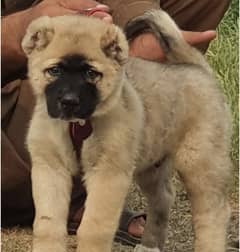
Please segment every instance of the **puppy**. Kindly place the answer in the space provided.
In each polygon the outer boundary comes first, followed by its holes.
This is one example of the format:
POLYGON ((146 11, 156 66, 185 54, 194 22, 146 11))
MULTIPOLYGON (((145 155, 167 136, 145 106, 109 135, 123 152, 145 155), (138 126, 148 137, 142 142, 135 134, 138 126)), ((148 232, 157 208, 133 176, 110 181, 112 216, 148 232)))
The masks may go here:
POLYGON ((78 242, 77 252, 109 252, 130 183, 134 177, 148 200, 148 217, 141 245, 134 249, 138 252, 162 252, 167 231, 169 212, 173 199, 173 191, 171 183, 171 175, 173 168, 178 171, 187 189, 192 206, 193 223, 195 234, 195 252, 225 252, 226 229, 230 213, 229 205, 227 201, 227 189, 231 165, 229 157, 230 123, 229 113, 221 93, 218 88, 208 65, 201 54, 185 42, 177 26, 166 13, 161 10, 148 12, 144 15, 133 20, 126 27, 127 38, 133 38, 142 32, 150 32, 155 35, 166 55, 166 63, 162 64, 135 58, 128 58, 128 42, 122 31, 113 24, 108 24, 96 19, 82 16, 42 17, 35 21, 29 26, 22 43, 22 48, 28 57, 29 77, 36 99, 36 103, 27 138, 27 145, 31 154, 33 195, 36 211, 34 229, 33 252, 66 252, 66 224, 72 183, 70 178, 78 171, 79 163, 69 135, 69 122, 84 124, 86 120, 90 120, 93 130, 92 135, 84 142, 82 150, 82 165, 85 173, 84 179, 88 194, 83 219, 77 234, 78 242))

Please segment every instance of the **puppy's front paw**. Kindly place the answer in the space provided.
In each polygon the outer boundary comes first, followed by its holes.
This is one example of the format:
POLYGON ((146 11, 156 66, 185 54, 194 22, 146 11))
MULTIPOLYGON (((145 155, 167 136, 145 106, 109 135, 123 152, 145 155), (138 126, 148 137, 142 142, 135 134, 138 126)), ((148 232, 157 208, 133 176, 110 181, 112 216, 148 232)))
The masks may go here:
POLYGON ((138 245, 134 248, 134 252, 162 252, 158 249, 160 248, 149 248, 144 246, 140 244, 141 245, 138 245))
POLYGON ((61 242, 63 241, 55 241, 50 239, 46 239, 42 238, 44 239, 34 239, 33 244, 32 252, 65 252, 67 251, 65 246, 66 245, 61 242))

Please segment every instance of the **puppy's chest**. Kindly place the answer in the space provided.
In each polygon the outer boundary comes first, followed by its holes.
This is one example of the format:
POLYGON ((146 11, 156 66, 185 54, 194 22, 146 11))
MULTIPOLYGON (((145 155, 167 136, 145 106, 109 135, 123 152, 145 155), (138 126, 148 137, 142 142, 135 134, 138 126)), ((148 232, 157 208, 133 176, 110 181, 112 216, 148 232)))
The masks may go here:
POLYGON ((70 172, 74 174, 78 170, 79 166, 79 162, 77 158, 76 151, 74 148, 69 131, 69 127, 68 123, 62 122, 60 121, 56 123, 52 123, 48 125, 48 130, 45 135, 46 139, 47 141, 48 139, 48 144, 46 144, 44 148, 48 148, 50 145, 52 150, 55 154, 59 158, 66 169, 70 170, 70 172))
POLYGON ((96 139, 90 136, 87 140, 84 141, 82 147, 80 155, 81 155, 81 165, 85 173, 87 171, 96 165, 97 161, 102 153, 102 149, 100 145, 95 141, 96 139))

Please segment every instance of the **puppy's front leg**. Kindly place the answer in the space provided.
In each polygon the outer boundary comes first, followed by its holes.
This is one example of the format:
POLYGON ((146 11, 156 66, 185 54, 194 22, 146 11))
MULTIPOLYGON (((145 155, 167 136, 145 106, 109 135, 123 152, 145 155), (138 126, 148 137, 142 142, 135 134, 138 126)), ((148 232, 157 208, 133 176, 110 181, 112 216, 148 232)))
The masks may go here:
POLYGON ((65 242, 66 236, 66 223, 67 219, 71 188, 71 176, 69 171, 64 168, 57 158, 50 157, 48 160, 46 155, 45 157, 38 157, 37 159, 33 159, 32 176, 32 181, 33 195, 36 211, 33 231, 34 235, 33 242, 33 252, 66 252, 66 246, 65 242))
MULTIPOLYGON (((78 233, 78 252, 110 252, 113 239, 118 223, 123 206, 125 197, 127 193, 132 177, 133 171, 135 166, 134 159, 137 152, 136 150, 137 142, 135 136, 129 135, 128 132, 136 132, 134 131, 125 132, 124 127, 119 127, 116 125, 112 125, 112 127, 100 132, 99 136, 94 139, 94 136, 89 139, 90 144, 86 143, 87 147, 84 145, 82 158, 87 162, 90 167, 93 163, 93 167, 86 168, 85 176, 85 180, 88 194, 85 207, 85 211, 78 233), (88 160, 86 161, 86 156, 88 160)), ((95 137, 99 132, 95 132, 95 137)))
POLYGON ((103 167, 96 167, 97 171, 88 178, 87 186, 88 188, 88 197, 87 197, 85 213, 78 231, 78 252, 110 252, 113 238, 118 225, 120 215, 129 186, 132 177, 127 175, 121 171, 117 172, 110 172, 106 170, 102 170, 103 167))

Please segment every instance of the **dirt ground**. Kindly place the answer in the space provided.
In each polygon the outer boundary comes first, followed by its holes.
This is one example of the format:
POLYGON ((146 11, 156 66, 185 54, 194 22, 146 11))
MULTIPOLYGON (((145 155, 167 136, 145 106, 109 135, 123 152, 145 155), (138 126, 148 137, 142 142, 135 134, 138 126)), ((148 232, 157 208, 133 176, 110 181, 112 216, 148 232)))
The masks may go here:
MULTIPOLYGON (((169 226, 168 238, 166 245, 165 252, 189 252, 193 251, 193 234, 191 222, 191 214, 190 207, 187 195, 178 179, 175 180, 176 188, 176 200, 171 212, 170 227, 169 226)), ((10 229, 2 229, 2 245, 1 243, 2 252, 29 252, 31 247, 32 231, 30 228, 22 228, 17 227, 10 229)), ((234 189, 230 194, 230 198, 232 209, 232 215, 229 227, 229 232, 227 237, 229 246, 227 251, 230 252, 240 251, 236 248, 233 248, 234 242, 238 239, 239 233, 238 234, 239 221, 238 200, 237 185, 233 185, 234 189)), ((133 185, 130 190, 126 203, 128 207, 134 210, 144 210, 146 205, 145 201, 137 187, 133 185)), ((133 251, 133 248, 114 243, 112 252, 129 252, 133 251)), ((75 251, 76 245, 75 235, 68 238, 69 248, 69 252, 75 251)))

